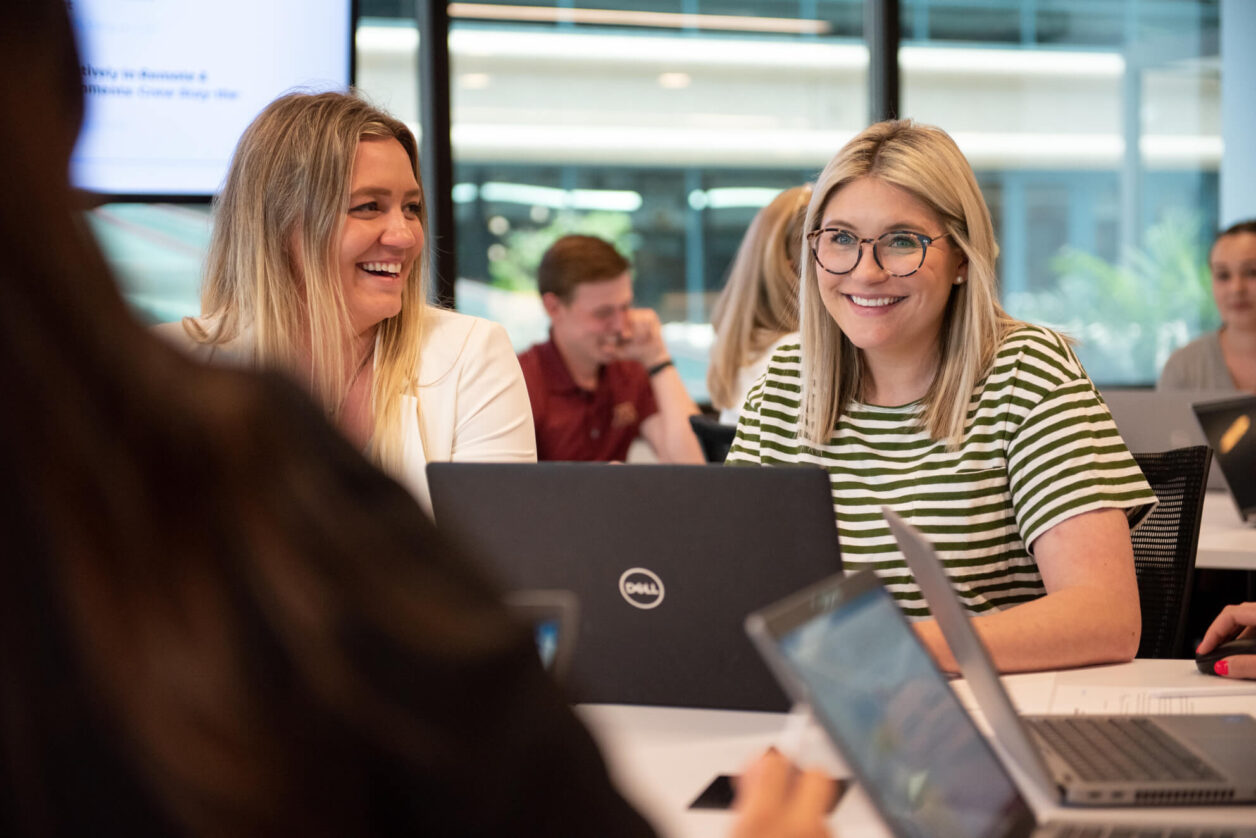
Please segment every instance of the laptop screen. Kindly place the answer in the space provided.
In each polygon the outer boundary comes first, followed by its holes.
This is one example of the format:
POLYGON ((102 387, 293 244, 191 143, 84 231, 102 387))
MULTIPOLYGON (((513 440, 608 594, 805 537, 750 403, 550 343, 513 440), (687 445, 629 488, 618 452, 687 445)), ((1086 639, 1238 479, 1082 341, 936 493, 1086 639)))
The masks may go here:
POLYGON ((899 612, 899 608, 870 573, 841 583, 843 600, 836 607, 822 608, 777 638, 778 647, 796 678, 803 682, 811 707, 879 807, 894 833, 899 837, 972 838, 1026 833, 1033 825, 1032 815, 1007 774, 899 612), (851 583, 856 583, 857 594, 847 597, 851 583))
POLYGON ((1245 395, 1225 400, 1193 405, 1197 419, 1210 444, 1214 449, 1214 459, 1222 469, 1241 514, 1248 520, 1256 519, 1256 396, 1245 395))
MULTIPOLYGON (((1191 404, 1225 398, 1233 394, 1223 391, 1207 390, 1158 391, 1139 389, 1103 389, 1101 394, 1110 411, 1123 440, 1132 453, 1151 453, 1203 444, 1208 441, 1197 425, 1191 404)), ((1219 464, 1214 461, 1209 471, 1208 488, 1223 491, 1228 488, 1219 464)))

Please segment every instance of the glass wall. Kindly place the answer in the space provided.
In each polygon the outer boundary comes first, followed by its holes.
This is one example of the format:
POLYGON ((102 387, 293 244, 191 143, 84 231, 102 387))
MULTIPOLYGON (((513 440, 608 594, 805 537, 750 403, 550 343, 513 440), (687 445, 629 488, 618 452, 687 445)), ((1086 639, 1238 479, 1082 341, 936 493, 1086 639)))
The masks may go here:
MULTIPOLYGON (((750 217, 779 190, 814 178, 835 150, 866 123, 868 54, 862 40, 863 0, 656 0, 639 4, 606 0, 450 4, 451 97, 459 308, 504 322, 519 349, 544 336, 546 323, 532 281, 537 258, 564 231, 590 231, 615 241, 635 262, 638 300, 660 311, 667 339, 696 398, 703 398, 710 304, 750 217)), ((996 221, 1003 299, 1013 314, 1057 326, 1076 338, 1086 366, 1100 383, 1149 383, 1170 350, 1215 322, 1205 269, 1206 246, 1216 225, 1220 136, 1217 2, 1209 0, 902 0, 902 113, 951 131, 976 169, 996 221)), ((208 227, 204 208, 113 205, 94 212, 91 221, 145 316, 159 320, 196 310, 196 280, 208 227)), ((360 0, 358 84, 418 131, 417 35, 413 0, 360 0)))
POLYGON ((970 157, 992 209, 1002 249, 999 267, 1004 303, 1014 315, 1054 326, 1078 339, 1078 352, 1094 379, 1106 384, 1150 383, 1173 348, 1217 322, 1206 270, 1206 252, 1218 219, 1218 173, 1221 149, 1218 6, 1215 2, 1130 2, 1126 0, 1044 0, 1017 3, 917 0, 905 3, 900 63, 904 114, 946 127, 970 157))
POLYGON ((458 308, 504 321, 519 348, 544 338, 547 322, 535 292, 534 269, 545 248, 563 233, 588 232, 612 240, 634 262, 636 301, 658 310, 674 358, 695 398, 705 398, 705 366, 712 337, 708 313, 745 228, 755 212, 781 190, 813 179, 831 153, 866 121, 868 53, 862 41, 862 2, 696 2, 533 4, 527 6, 460 4, 451 7, 452 122, 459 275, 458 308))
MULTIPOLYGON (((559 233, 579 229, 606 235, 631 253, 637 267, 639 300, 659 310, 692 390, 701 395, 709 306, 750 216, 777 190, 814 177, 830 155, 865 121, 867 56, 860 39, 861 3, 689 4, 652 3, 658 13, 736 14, 737 32, 677 27, 642 16, 580 18, 579 9, 609 9, 614 3, 561 5, 529 22, 475 17, 456 19, 451 38, 459 246, 459 306, 504 320, 521 347, 544 334, 539 304, 525 293, 539 252, 559 233), (755 15, 798 24, 794 33, 752 31, 755 15)), ((1215 322, 1204 266, 1208 239, 1217 221, 1217 173, 1221 154, 1216 2, 905 0, 902 6, 902 112, 951 131, 973 163, 995 217, 1004 302, 1014 314, 1058 327, 1077 339, 1079 352, 1095 378, 1108 385, 1149 383, 1171 350, 1215 322)))

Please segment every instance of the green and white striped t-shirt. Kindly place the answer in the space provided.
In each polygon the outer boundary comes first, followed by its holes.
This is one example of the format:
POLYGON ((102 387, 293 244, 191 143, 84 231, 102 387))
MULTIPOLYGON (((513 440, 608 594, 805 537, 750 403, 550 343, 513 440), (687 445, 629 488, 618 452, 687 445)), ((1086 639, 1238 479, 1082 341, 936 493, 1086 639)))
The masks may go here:
POLYGON ((777 466, 815 464, 829 471, 840 548, 847 571, 874 568, 909 617, 927 617, 927 607, 879 510, 889 505, 933 541, 962 600, 972 613, 1001 610, 1045 594, 1040 572, 1026 546, 1051 527, 1072 516, 1099 508, 1123 508, 1133 527, 1154 507, 1155 496, 1119 435, 1104 403, 1065 340, 1045 328, 1025 325, 1010 333, 997 353, 992 370, 974 394, 962 443, 952 452, 917 425, 922 403, 890 408, 854 403, 843 413, 828 444, 812 448, 800 433, 800 347, 796 343, 777 350, 763 379, 749 393, 727 463, 777 466))

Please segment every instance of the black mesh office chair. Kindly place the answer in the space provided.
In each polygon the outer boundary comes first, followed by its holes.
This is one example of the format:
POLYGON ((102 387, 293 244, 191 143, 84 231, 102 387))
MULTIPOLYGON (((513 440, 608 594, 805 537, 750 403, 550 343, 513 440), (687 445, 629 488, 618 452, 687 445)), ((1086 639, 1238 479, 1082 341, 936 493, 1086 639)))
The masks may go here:
POLYGON ((1176 658, 1188 656, 1183 648, 1201 518, 1212 450, 1205 445, 1151 453, 1134 453, 1135 458, 1159 500, 1156 510, 1132 534, 1133 548, 1142 615, 1142 634, 1137 656, 1141 658, 1176 658))
POLYGON ((700 444, 705 458, 708 463, 722 464, 730 449, 736 433, 736 426, 722 424, 715 418, 704 415, 691 415, 689 418, 690 424, 700 444))

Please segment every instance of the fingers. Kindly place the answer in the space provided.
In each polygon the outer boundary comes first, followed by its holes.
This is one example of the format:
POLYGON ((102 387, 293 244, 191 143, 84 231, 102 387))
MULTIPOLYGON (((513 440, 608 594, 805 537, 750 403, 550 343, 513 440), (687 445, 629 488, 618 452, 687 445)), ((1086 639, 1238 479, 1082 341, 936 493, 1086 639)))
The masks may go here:
POLYGON ((1218 660, 1214 666, 1214 670, 1219 676, 1242 679, 1256 679, 1256 655, 1237 655, 1218 660))
POLYGON ((737 792, 734 807, 737 811, 750 815, 773 811, 785 799, 793 771, 792 763, 775 749, 771 749, 743 772, 737 785, 737 792))
POLYGON ((836 793, 836 785, 828 774, 817 769, 809 769, 801 773, 795 781, 793 810, 798 819, 798 827, 818 826, 818 830, 808 832, 800 831, 795 834, 824 835, 828 833, 823 827, 823 822, 833 803, 833 798, 836 793))
POLYGON ((657 331, 661 328, 659 318, 657 314, 654 310, 647 308, 633 308, 628 313, 628 321, 635 330, 640 329, 648 332, 657 331))
POLYGON ((657 313, 650 309, 632 309, 628 314, 627 325, 633 342, 645 344, 657 340, 661 340, 661 325, 657 313))
POLYGON ((1254 633, 1252 627, 1256 627, 1256 602, 1247 602, 1242 604, 1226 606, 1210 625, 1196 651, 1201 654, 1211 651, 1216 645, 1233 637, 1238 630, 1245 627, 1244 635, 1254 633))
POLYGON ((825 838, 828 834, 824 820, 835 793, 835 784, 824 772, 813 770, 799 773, 783 755, 772 749, 742 774, 734 809, 739 813, 731 838, 825 838))
POLYGON ((625 343, 621 346, 620 355, 625 358, 638 361, 649 366, 666 359, 668 352, 662 338, 660 321, 657 314, 651 309, 629 309, 624 320, 625 343))

